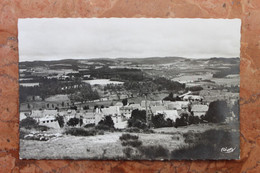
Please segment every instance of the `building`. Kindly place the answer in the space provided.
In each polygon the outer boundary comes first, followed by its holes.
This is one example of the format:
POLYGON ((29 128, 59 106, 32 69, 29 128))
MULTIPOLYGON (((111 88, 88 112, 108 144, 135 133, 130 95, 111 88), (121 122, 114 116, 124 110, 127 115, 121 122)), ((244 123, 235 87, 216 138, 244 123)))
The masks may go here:
POLYGON ((165 121, 166 119, 170 119, 175 122, 177 118, 181 118, 180 117, 177 111, 177 110, 164 110, 160 111, 156 111, 156 115, 159 114, 163 114, 164 116, 165 121))
POLYGON ((49 110, 43 109, 45 110, 32 110, 31 113, 30 117, 35 118, 40 118, 48 116, 55 116, 59 113, 58 112, 57 110, 49 110))
POLYGON ((196 116, 200 117, 206 115, 206 111, 207 112, 209 108, 208 105, 203 105, 199 104, 197 105, 193 105, 191 109, 191 113, 192 112, 194 116, 196 116))
POLYGON ((48 127, 57 129, 60 128, 59 124, 55 117, 53 116, 45 116, 47 117, 43 117, 38 119, 39 125, 47 126, 48 127))
POLYGON ((107 108, 103 108, 101 109, 97 108, 95 114, 95 125, 96 125, 103 119, 107 116, 111 116, 112 119, 114 123, 114 127, 120 129, 126 128, 127 126, 127 120, 123 114, 122 114, 120 110, 120 106, 111 106, 107 108))

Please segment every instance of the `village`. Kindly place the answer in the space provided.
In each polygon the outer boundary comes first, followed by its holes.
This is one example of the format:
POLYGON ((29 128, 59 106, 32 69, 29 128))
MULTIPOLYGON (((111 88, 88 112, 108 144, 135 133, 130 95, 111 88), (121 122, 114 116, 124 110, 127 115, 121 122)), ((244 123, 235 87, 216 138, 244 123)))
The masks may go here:
MULTIPOLYGON (((187 59, 182 58, 157 66, 146 62, 141 65, 131 62, 120 60, 98 60, 91 62, 79 60, 77 65, 71 66, 72 62, 49 64, 45 62, 36 65, 29 62, 21 65, 20 72, 20 126, 21 154, 32 159, 35 155, 27 150, 28 146, 35 146, 45 144, 41 157, 44 158, 59 147, 63 142, 67 149, 71 147, 72 143, 78 141, 79 148, 75 155, 85 159, 87 153, 90 158, 103 158, 105 154, 110 158, 128 157, 134 158, 134 150, 141 152, 142 147, 132 148, 129 156, 124 143, 119 141, 125 133, 139 136, 142 144, 156 144, 160 146, 177 148, 181 146, 190 146, 186 141, 186 133, 202 134, 208 131, 222 128, 227 130, 237 126, 239 118, 238 110, 239 90, 239 76, 228 72, 221 78, 214 77, 223 68, 219 66, 222 60, 212 67, 212 63, 217 60, 194 60, 188 70, 187 59), (113 150, 108 153, 105 146, 108 141, 115 148, 121 148, 119 153, 113 150), (78 140, 88 141, 87 151, 83 150, 86 146, 78 140), (160 76, 161 71, 170 75, 166 76, 160 76), (180 68, 178 75, 174 71, 176 67, 180 68), (94 148, 97 144, 100 147, 94 148)), ((61 150, 54 158, 63 158, 75 150, 65 153, 61 150)), ((237 59, 233 63, 227 62, 227 69, 233 67, 237 59)), ((145 59, 142 61, 151 61, 154 59, 145 59)))

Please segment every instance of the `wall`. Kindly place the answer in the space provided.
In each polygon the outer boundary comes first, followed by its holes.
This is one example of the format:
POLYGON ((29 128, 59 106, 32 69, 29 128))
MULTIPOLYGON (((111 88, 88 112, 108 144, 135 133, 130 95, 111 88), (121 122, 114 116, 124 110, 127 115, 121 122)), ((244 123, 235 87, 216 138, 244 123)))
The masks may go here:
POLYGON ((43 0, 1 0, 0 5, 0 113, 0 172, 6 173, 9 172, 74 172, 180 172, 245 172, 247 173, 260 172, 260 163, 259 159, 260 151, 260 123, 259 118, 260 112, 259 108, 260 102, 260 27, 260 0, 141 0, 43 0), (18 53, 17 30, 17 18, 29 18, 30 17, 121 17, 161 17, 165 18, 169 17, 190 18, 242 18, 241 55, 241 114, 240 118, 241 122, 241 159, 237 161, 171 161, 165 162, 159 161, 155 162, 145 161, 138 162, 128 161, 73 161, 53 160, 49 161, 45 160, 19 160, 18 149, 19 149, 18 124, 19 120, 18 85, 18 53))

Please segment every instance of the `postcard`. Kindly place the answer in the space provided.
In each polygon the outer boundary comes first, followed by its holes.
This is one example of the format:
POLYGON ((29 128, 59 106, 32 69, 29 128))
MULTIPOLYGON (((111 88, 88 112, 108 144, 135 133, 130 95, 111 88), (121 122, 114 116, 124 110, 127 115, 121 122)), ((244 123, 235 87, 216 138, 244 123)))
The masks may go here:
POLYGON ((240 71, 240 37, 241 19, 235 19, 138 18, 28 18, 18 20, 19 63, 20 143, 20 159, 75 159, 98 160, 222 160, 239 159, 240 155, 239 107, 240 71))

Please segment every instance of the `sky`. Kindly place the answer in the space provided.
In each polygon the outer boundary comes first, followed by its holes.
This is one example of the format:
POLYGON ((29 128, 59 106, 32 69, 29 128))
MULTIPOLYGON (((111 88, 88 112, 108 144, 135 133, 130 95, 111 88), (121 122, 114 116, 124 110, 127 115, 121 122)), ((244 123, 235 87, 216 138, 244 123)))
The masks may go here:
POLYGON ((158 57, 168 57, 173 56, 191 58, 202 58, 221 57, 228 58, 240 56, 240 37, 241 19, 197 19, 157 18, 27 18, 27 19, 18 19, 19 61, 51 60, 72 59, 110 58, 135 58, 158 57))

